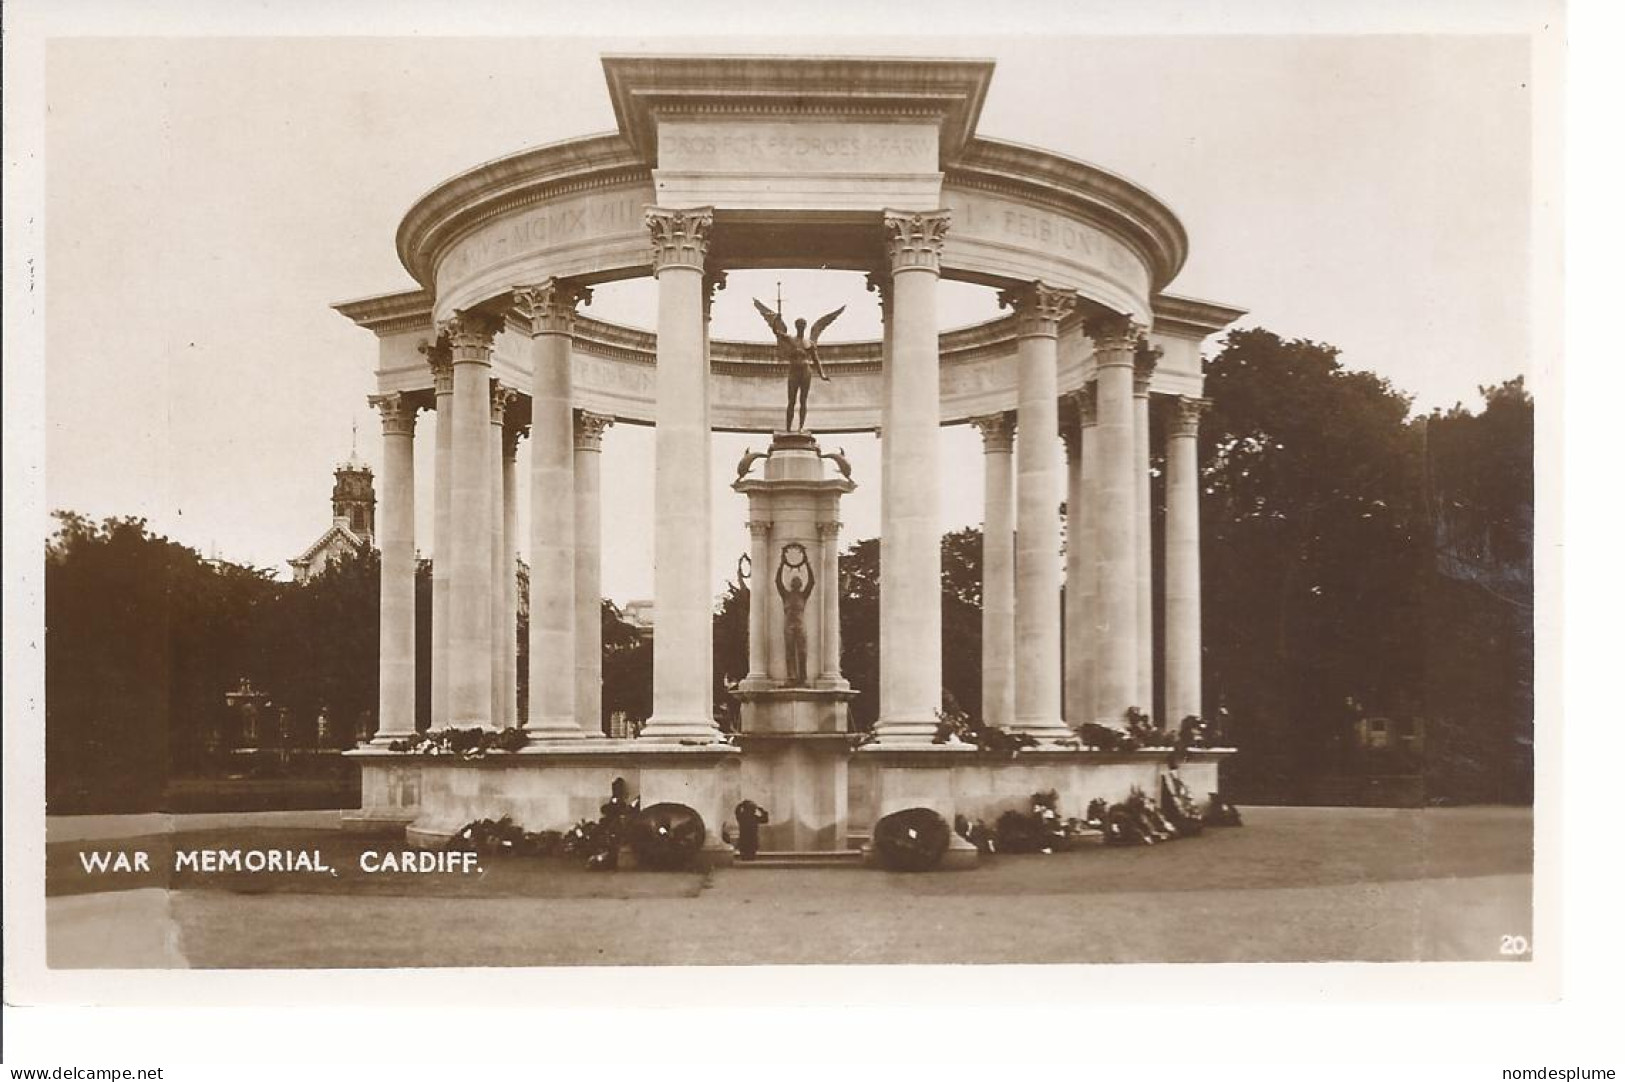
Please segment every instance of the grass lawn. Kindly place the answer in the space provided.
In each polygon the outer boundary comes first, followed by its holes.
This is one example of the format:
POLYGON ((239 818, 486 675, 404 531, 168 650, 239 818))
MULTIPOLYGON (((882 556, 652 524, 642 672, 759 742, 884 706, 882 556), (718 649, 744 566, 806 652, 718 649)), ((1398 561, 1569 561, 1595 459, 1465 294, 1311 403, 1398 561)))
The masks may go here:
POLYGON ((563 861, 490 861, 475 875, 360 875, 355 863, 364 849, 392 848, 380 839, 322 831, 228 831, 122 840, 105 848, 149 849, 154 865, 167 870, 169 847, 319 848, 337 876, 84 875, 77 854, 95 843, 64 843, 48 846, 48 931, 51 964, 66 967, 140 964, 238 968, 596 964, 894 963, 1147 961, 1497 960, 1502 935, 1530 936, 1532 821, 1528 809, 1464 808, 1420 810, 1244 808, 1247 825, 1159 846, 987 859, 976 870, 911 875, 854 868, 792 869, 730 868, 708 873, 588 872, 563 861), (130 961, 131 943, 152 944, 143 961, 130 961), (108 960, 106 943, 121 943, 119 961, 108 960))

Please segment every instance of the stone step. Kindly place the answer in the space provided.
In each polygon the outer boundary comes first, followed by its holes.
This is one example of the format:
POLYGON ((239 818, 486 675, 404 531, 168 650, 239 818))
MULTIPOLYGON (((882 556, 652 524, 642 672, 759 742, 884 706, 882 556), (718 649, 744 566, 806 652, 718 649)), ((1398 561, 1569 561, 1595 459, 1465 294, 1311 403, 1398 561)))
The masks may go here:
POLYGON ((736 868, 791 868, 857 866, 862 864, 862 854, 860 850, 851 849, 839 851, 788 851, 760 850, 754 860, 736 859, 732 866, 736 868))

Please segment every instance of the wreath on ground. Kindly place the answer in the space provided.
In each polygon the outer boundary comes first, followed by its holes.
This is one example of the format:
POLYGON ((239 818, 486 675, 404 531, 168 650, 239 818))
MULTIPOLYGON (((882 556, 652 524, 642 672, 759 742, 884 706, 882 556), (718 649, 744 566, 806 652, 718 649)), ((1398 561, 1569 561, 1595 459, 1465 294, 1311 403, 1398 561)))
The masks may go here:
POLYGON ((911 808, 886 815, 876 822, 874 829, 874 848, 883 866, 890 870, 915 872, 932 870, 940 862, 948 847, 949 831, 947 822, 935 812, 926 808, 911 808))
POLYGON ((529 744, 529 733, 524 729, 518 727, 496 730, 473 727, 469 728, 451 728, 413 733, 410 737, 393 741, 388 746, 388 751, 430 756, 458 756, 465 759, 479 759, 494 751, 509 753, 520 751, 529 744))

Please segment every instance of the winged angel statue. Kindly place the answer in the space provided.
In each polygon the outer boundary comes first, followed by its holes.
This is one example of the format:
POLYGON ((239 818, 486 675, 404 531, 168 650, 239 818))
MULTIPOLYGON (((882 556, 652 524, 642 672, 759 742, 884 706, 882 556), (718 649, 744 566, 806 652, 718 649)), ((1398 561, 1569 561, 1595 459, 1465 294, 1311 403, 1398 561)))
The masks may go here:
POLYGON ((793 338, 789 333, 782 315, 753 298, 756 308, 773 332, 776 339, 776 357, 789 365, 787 388, 786 431, 801 431, 805 429, 805 416, 812 373, 815 369, 820 379, 829 381, 817 353, 818 336, 845 310, 843 306, 817 319, 808 333, 806 320, 798 318, 795 322, 796 331, 793 338), (799 402, 799 421, 793 426, 799 402))

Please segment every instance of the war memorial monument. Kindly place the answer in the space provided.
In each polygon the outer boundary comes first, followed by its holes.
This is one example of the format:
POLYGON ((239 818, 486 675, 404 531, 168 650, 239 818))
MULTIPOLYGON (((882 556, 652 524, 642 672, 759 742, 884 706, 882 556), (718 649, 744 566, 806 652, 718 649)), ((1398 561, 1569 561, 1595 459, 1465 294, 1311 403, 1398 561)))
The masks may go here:
MULTIPOLYGON (((1106 751, 1078 739, 1085 722, 1121 729, 1127 711, 1161 702, 1164 726, 1202 712, 1197 448, 1204 341, 1243 311, 1166 292, 1186 257, 1187 237, 1175 214, 1140 186, 1083 162, 979 134, 978 116, 995 67, 988 61, 801 57, 608 56, 603 62, 618 129, 524 151, 453 176, 417 201, 397 230, 397 254, 420 288, 335 306, 378 339, 376 407, 385 433, 376 531, 382 560, 379 731, 355 756, 364 778, 356 826, 402 825, 412 843, 437 846, 468 821, 504 814, 532 829, 561 829, 594 812, 616 776, 645 800, 684 803, 704 818, 707 848, 725 854, 720 829, 743 799, 774 809, 763 849, 854 856, 881 815, 912 807, 990 819, 1049 788, 1070 808, 1156 786, 1168 750, 1106 751), (605 512, 599 449, 617 425, 653 425, 656 431, 653 713, 635 740, 602 736, 599 551, 605 512), (975 424, 985 444, 982 721, 1037 742, 1014 757, 989 757, 960 742, 936 743, 941 703, 939 428, 975 424), (389 750, 414 731, 414 430, 418 410, 438 412, 434 453, 432 728, 517 727, 514 554, 530 565, 528 716, 523 750, 473 761, 389 750), (735 480, 751 557, 749 673, 737 687, 742 732, 725 737, 712 703, 711 432, 762 433, 764 450, 744 457, 735 480), (885 329, 881 341, 817 345, 834 314, 801 311, 796 297, 756 305, 774 332, 773 344, 710 340, 709 307, 732 269, 805 268, 865 272, 885 329), (848 733, 849 686, 840 669, 840 500, 858 485, 878 485, 882 499, 879 705, 872 741, 848 733), (659 283, 653 334, 579 314, 594 285, 649 275, 659 283), (997 289, 1008 316, 943 334, 935 297, 941 277, 997 289), (1163 604, 1152 611, 1151 411, 1167 416, 1163 604), (854 476, 830 435, 878 433, 881 476, 854 476), (530 485, 530 537, 515 536, 518 485, 530 485), (531 440, 531 476, 517 476, 516 442, 531 440), (1063 563, 1061 505, 1071 509, 1063 563), (1153 633, 1165 644, 1154 672, 1153 633)), ((1194 793, 1215 791, 1224 748, 1190 749, 1179 768, 1194 793)))

